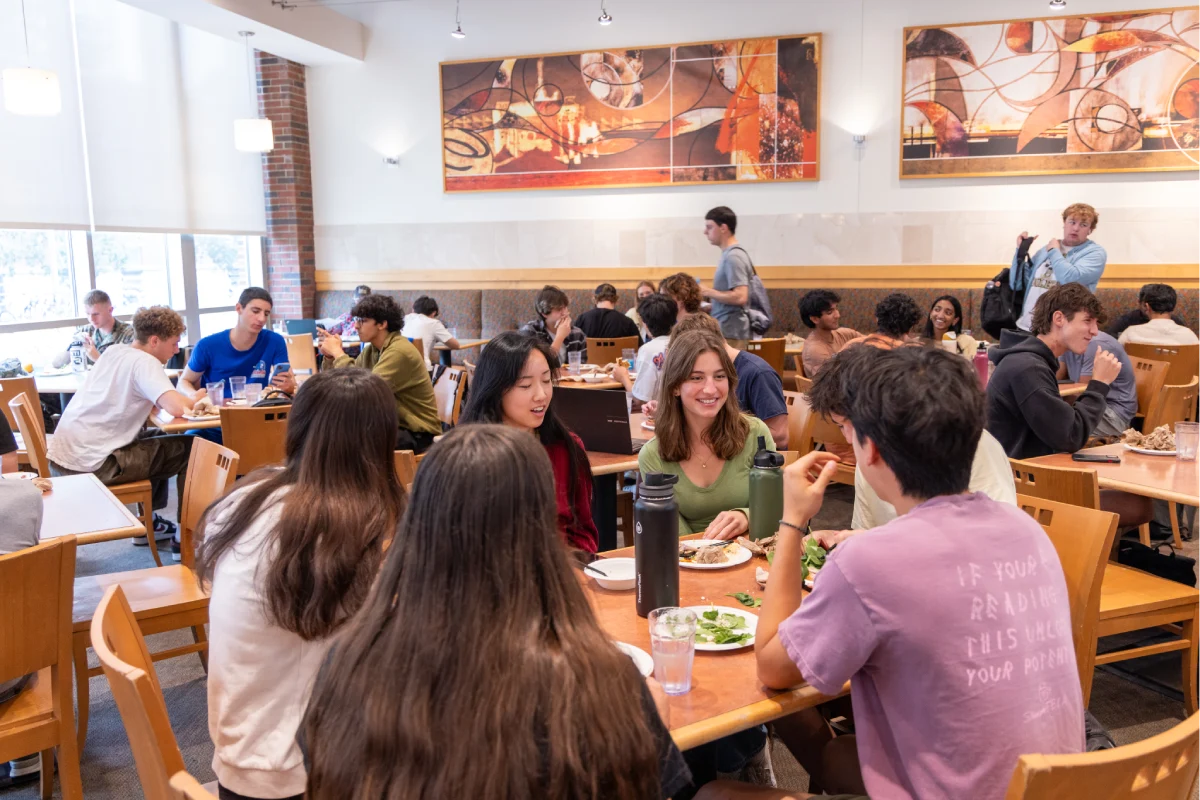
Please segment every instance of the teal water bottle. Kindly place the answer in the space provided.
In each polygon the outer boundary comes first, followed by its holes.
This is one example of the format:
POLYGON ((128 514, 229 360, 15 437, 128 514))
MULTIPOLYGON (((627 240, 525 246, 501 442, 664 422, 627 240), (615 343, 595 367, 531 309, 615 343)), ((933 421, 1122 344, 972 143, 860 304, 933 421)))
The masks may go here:
POLYGON ((758 437, 759 450, 754 457, 749 479, 750 535, 751 540, 759 540, 776 534, 783 510, 783 483, 782 468, 784 464, 784 456, 780 453, 767 449, 765 437, 758 437))

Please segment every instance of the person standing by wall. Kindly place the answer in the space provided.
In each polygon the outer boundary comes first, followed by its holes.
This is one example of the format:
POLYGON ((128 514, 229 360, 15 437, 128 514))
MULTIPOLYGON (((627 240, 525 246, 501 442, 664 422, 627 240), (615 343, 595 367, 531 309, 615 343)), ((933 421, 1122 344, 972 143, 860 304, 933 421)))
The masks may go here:
POLYGON ((723 335, 732 347, 742 349, 751 336, 750 321, 747 313, 750 301, 750 285, 754 272, 752 263, 748 253, 738 242, 735 235, 737 224, 736 214, 728 207, 719 206, 706 213, 704 233, 711 245, 721 248, 721 255, 711 287, 701 287, 701 294, 712 303, 712 315, 720 322, 723 335))
POLYGON ((1079 283, 1094 293, 1105 268, 1107 256, 1103 247, 1088 238, 1098 225, 1098 214, 1092 206, 1077 202, 1063 211, 1063 237, 1052 239, 1025 264, 1021 263, 1020 246, 1025 238, 1037 239, 1037 235, 1028 238, 1028 231, 1022 231, 1017 238, 1018 251, 1014 255, 1010 273, 1010 284, 1014 290, 1025 290, 1022 312, 1017 324, 1021 330, 1030 331, 1034 306, 1039 298, 1049 289, 1062 284, 1079 283))

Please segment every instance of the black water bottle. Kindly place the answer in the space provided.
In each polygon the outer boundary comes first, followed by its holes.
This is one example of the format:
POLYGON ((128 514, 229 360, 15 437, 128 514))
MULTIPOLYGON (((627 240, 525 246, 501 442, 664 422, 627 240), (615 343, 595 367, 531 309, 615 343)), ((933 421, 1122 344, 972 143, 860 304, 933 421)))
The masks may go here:
POLYGON ((679 601, 678 508, 674 493, 677 476, 660 473, 643 473, 640 479, 637 499, 634 505, 634 537, 636 584, 636 608, 638 616, 645 617, 656 608, 677 606, 679 601))

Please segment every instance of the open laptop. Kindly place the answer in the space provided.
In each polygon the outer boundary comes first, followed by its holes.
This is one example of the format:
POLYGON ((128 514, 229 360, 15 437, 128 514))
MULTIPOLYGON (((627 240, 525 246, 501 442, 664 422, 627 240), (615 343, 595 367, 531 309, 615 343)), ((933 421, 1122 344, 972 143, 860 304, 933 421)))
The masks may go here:
POLYGON ((629 412, 626 403, 626 394, 622 391, 576 388, 556 386, 554 390, 554 401, 556 412, 561 420, 581 439, 589 452, 629 455, 636 453, 648 440, 634 438, 631 433, 629 412))

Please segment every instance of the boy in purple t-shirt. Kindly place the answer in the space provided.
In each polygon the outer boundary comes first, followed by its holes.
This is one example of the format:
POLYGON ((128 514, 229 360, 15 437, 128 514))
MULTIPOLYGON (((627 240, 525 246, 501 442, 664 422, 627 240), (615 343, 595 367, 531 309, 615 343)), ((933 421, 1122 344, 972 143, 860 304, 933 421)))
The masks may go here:
POLYGON ((810 596, 801 603, 803 529, 819 508, 836 459, 828 453, 812 453, 786 470, 784 509, 774 562, 759 623, 756 650, 759 677, 767 687, 784 689, 805 681, 824 693, 836 694, 849 679, 855 720, 857 758, 817 759, 828 766, 819 777, 825 789, 865 793, 877 798, 1002 798, 1020 753, 1082 753, 1084 744, 1082 696, 1074 653, 1067 587, 1057 554, 1041 526, 1018 508, 967 492, 974 453, 983 428, 986 401, 967 363, 945 352, 924 348, 851 348, 835 356, 820 373, 809 396, 814 413, 826 414, 841 427, 870 486, 901 515, 886 525, 852 535, 831 551, 810 596), (815 482, 807 476, 813 468, 821 471, 815 482))

